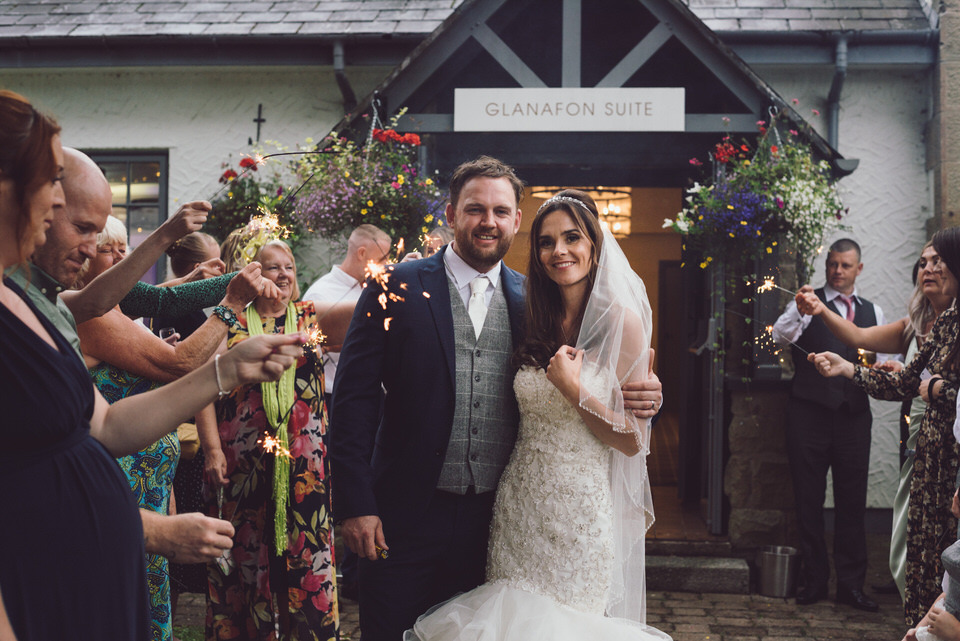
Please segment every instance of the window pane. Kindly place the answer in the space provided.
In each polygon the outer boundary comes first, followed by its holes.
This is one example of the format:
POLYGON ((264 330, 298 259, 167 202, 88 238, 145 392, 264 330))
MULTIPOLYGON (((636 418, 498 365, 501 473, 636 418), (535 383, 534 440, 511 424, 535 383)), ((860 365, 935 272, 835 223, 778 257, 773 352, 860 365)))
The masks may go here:
POLYGON ((100 162, 99 165, 103 171, 110 185, 112 193, 112 203, 115 205, 126 205, 128 201, 127 176, 127 171, 128 163, 124 162, 100 162))
MULTIPOLYGON (((160 225, 160 213, 158 207, 130 207, 127 213, 128 219, 127 223, 129 235, 129 245, 131 249, 136 248, 153 231, 160 225)), ((141 279, 146 282, 157 283, 157 267, 155 263, 141 279)))
POLYGON ((134 162, 131 166, 132 170, 131 175, 130 201, 134 203, 157 202, 159 198, 159 186, 160 170, 159 163, 153 162, 134 162))

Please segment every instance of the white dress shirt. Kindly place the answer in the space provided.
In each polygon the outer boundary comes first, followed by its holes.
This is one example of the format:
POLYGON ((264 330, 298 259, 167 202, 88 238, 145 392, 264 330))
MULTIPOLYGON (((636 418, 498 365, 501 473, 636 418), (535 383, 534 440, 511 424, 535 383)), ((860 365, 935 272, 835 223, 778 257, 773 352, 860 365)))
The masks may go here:
POLYGON ((490 285, 485 291, 485 304, 489 309, 495 288, 499 287, 500 275, 502 261, 498 261, 495 266, 485 273, 479 272, 464 261, 453 249, 452 245, 447 247, 443 255, 446 272, 448 277, 453 283, 460 294, 466 308, 471 294, 470 284, 477 276, 486 275, 490 281, 490 285))
MULTIPOLYGON (((310 300, 316 302, 349 302, 358 300, 362 291, 362 283, 345 272, 338 266, 334 266, 329 273, 315 281, 303 296, 301 300, 310 300)), ((332 390, 340 352, 324 351, 324 368, 325 392, 329 394, 332 390)))

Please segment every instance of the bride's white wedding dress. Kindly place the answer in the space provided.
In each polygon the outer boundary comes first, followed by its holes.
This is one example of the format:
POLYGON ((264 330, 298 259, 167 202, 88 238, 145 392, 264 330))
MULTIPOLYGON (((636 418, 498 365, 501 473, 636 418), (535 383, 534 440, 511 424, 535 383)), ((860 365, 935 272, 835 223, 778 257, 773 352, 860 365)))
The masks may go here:
POLYGON ((662 632, 631 620, 607 617, 604 613, 614 561, 613 508, 609 476, 609 448, 594 436, 575 409, 548 380, 543 370, 525 367, 516 374, 515 387, 521 419, 516 446, 501 479, 495 503, 487 565, 487 583, 431 609, 404 636, 409 641, 537 641, 579 641, 589 639, 644 641, 670 639, 662 632))

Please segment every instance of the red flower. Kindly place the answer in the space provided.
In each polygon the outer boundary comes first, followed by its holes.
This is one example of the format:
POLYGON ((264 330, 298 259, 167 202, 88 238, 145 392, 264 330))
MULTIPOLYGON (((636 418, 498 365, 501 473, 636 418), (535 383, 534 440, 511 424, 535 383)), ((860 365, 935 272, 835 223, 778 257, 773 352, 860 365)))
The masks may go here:
POLYGON ((238 174, 232 169, 227 169, 222 175, 219 180, 220 183, 226 183, 236 178, 237 178, 238 174))
POLYGON ((703 163, 699 159, 695 158, 691 158, 689 161, 690 164, 696 166, 701 166, 703 163))
POLYGON ((252 168, 255 172, 257 169, 257 162, 253 158, 245 157, 240 160, 239 165, 241 168, 245 169, 252 168))
POLYGON ((778 146, 774 145, 772 145, 770 149, 772 154, 777 155, 778 153, 778 146))
POLYGON ((714 156, 719 163, 727 163, 736 153, 736 148, 728 141, 726 142, 718 143, 715 147, 714 156))
POLYGON ((420 137, 414 133, 407 133, 402 138, 402 143, 409 144, 415 146, 419 146, 421 143, 420 137))

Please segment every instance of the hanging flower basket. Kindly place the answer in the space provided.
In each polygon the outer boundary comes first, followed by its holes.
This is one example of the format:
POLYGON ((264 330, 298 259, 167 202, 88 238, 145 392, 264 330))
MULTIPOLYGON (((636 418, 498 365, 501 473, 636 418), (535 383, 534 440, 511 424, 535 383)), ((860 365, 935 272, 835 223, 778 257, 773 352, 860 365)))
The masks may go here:
MULTIPOLYGON (((728 134, 710 152, 713 174, 702 183, 695 183, 686 193, 684 209, 673 219, 665 219, 664 225, 684 235, 686 247, 696 250, 703 257, 700 266, 705 268, 716 259, 731 265, 752 264, 755 259, 774 252, 778 245, 785 243, 795 249, 807 273, 827 234, 843 226, 841 221, 846 211, 842 203, 826 161, 815 161, 809 145, 802 140, 798 131, 784 128, 778 117, 757 123, 760 135, 754 146, 745 141, 737 145, 728 134)), ((703 162, 694 157, 690 164, 702 166, 703 162)))
POLYGON ((298 176, 305 186, 298 196, 293 217, 302 226, 324 237, 339 237, 363 223, 373 224, 387 232, 395 240, 403 239, 407 248, 419 247, 422 236, 442 222, 442 214, 446 201, 436 183, 435 175, 422 174, 418 160, 420 137, 413 133, 401 134, 394 129, 402 111, 392 119, 388 129, 372 129, 371 136, 363 147, 344 137, 327 136, 318 147, 334 153, 320 156, 305 156, 298 167, 298 176))

